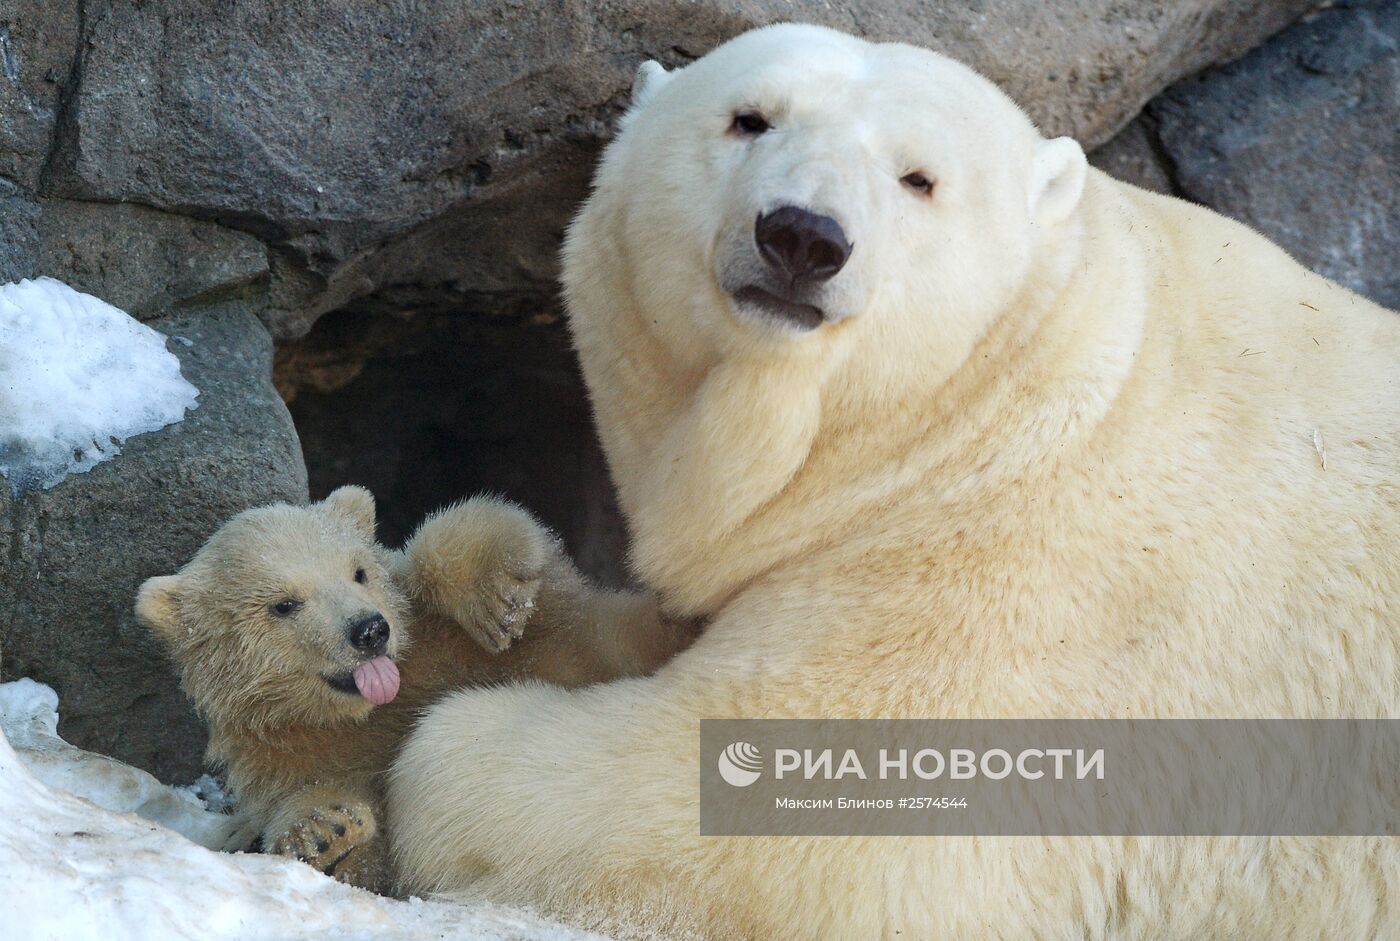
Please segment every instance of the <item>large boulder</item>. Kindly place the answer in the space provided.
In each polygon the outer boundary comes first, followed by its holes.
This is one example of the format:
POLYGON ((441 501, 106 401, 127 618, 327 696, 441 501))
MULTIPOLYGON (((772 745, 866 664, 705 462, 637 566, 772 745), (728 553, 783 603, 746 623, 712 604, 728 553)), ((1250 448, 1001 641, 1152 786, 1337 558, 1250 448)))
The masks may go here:
POLYGON ((36 197, 0 183, 0 283, 42 276, 57 277, 78 290, 95 295, 144 321, 172 311, 240 298, 262 310, 269 280, 268 252, 262 242, 247 234, 218 224, 132 204, 107 204, 36 197))
POLYGON ((126 440, 119 455, 51 488, 14 495, 5 481, 0 486, 0 670, 5 678, 28 676, 58 689, 67 705, 61 732, 67 741, 145 768, 165 780, 192 778, 200 767, 204 734, 160 648, 132 616, 135 591, 145 578, 181 567, 223 520, 247 507, 279 500, 304 501, 307 495, 306 474, 290 415, 270 384, 271 340, 263 325, 242 304, 231 304, 153 320, 151 326, 175 338, 167 345, 181 360, 183 375, 200 390, 199 405, 177 424, 126 440))
POLYGON ((1252 226, 1283 246, 1303 264, 1391 308, 1400 309, 1400 77, 1400 5, 1391 0, 1346 0, 1308 17, 1237 62, 1174 85, 1149 103, 1143 113, 1090 157, 1098 168, 1138 186, 1199 202, 1252 226))
POLYGON ((39 207, 36 201, 23 195, 17 186, 0 178, 0 283, 8 283, 36 275, 34 259, 37 248, 37 227, 39 220, 39 207))
POLYGON ((0 166, 23 165, 17 181, 38 180, 42 195, 105 203, 132 202, 241 228, 275 247, 265 319, 277 337, 300 336, 321 313, 370 296, 383 306, 528 311, 553 305, 558 235, 587 185, 594 157, 623 104, 633 69, 646 56, 681 65, 744 29, 781 20, 808 20, 876 38, 920 42, 957 55, 1001 82, 1050 132, 1075 134, 1090 145, 1106 138, 1166 83, 1239 54, 1315 4, 1316 0, 1096 0, 923 3, 829 3, 822 0, 646 0, 625 4, 564 0, 535 4, 498 0, 454 4, 391 0, 375 3, 190 0, 19 0, 9 19, 7 73, 18 91, 0 103, 0 166), (72 9, 83 11, 73 42, 72 9))
POLYGON ((1275 240, 1305 265, 1389 307, 1400 309, 1400 4, 1392 0, 1348 0, 1316 14, 1234 64, 1176 86, 1151 103, 1148 110, 1181 194, 1248 223, 1275 240))

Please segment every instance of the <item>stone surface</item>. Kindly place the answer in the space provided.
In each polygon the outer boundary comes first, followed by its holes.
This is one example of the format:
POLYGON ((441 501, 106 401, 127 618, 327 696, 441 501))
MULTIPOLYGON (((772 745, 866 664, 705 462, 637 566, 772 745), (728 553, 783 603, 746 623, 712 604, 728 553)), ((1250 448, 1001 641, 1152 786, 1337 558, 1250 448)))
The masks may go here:
POLYGON ((1173 87, 1147 109, 1159 128, 1161 146, 1170 161, 1177 186, 1184 195, 1248 223, 1276 241, 1307 266, 1387 306, 1400 309, 1400 3, 1391 0, 1339 3, 1296 25, 1235 64, 1173 87))
POLYGON ((0 177, 34 190, 53 147, 62 93, 68 82, 80 32, 80 3, 49 0, 5 0, 0 3, 0 177))
MULTIPOLYGON (((561 229, 585 190, 594 158, 622 105, 634 68, 646 56, 680 65, 744 29, 781 20, 808 20, 871 36, 923 43, 958 56, 1003 84, 1049 132, 1074 134, 1090 144, 1104 140, 1170 80, 1239 54, 1313 5, 1316 0, 1072 0, 1049 5, 1040 0, 850 3, 815 0, 554 0, 544 3, 493 0, 464 4, 388 0, 378 3, 187 0, 87 0, 81 4, 80 42, 57 99, 55 144, 43 175, 44 195, 103 202, 132 202, 233 225, 268 241, 276 250, 266 320, 278 337, 299 336, 321 313, 370 297, 384 310, 410 303, 445 309, 526 312, 554 304, 555 258, 561 229)), ((30 23, 78 0, 11 0, 14 44, 23 65, 30 23)))
POLYGON ((263 308, 270 278, 267 248, 256 238, 223 226, 133 204, 105 204, 36 197, 0 180, 0 283, 47 275, 106 301, 145 321, 176 309, 242 297, 263 308))
POLYGON ((270 273, 266 247, 252 236, 222 226, 132 204, 111 205, 47 199, 41 208, 37 230, 36 274, 53 272, 75 288, 95 295, 143 320, 183 306, 201 304, 247 291, 270 273))
POLYGON ((38 240, 39 206, 37 202, 23 194, 16 185, 0 179, 0 283, 6 283, 33 276, 38 240))
POLYGON ((1111 176, 1151 191, 1169 195, 1178 195, 1167 161, 1162 153, 1155 122, 1145 114, 1137 117, 1110 140, 1089 155, 1090 163, 1111 176))
POLYGON ((6 679, 27 676, 55 687, 67 705, 61 734, 71 743, 137 764, 167 781, 192 779, 200 765, 204 729, 186 703, 164 654, 131 614, 137 588, 147 576, 171 573, 185 562, 221 522, 246 507, 281 500, 306 500, 306 474, 291 418, 270 384, 271 339, 247 308, 232 304, 153 321, 157 330, 192 341, 191 347, 172 340, 168 347, 181 358, 184 375, 200 389, 199 407, 174 426, 126 440, 121 455, 46 491, 31 491, 16 499, 0 484, 0 666, 6 679))

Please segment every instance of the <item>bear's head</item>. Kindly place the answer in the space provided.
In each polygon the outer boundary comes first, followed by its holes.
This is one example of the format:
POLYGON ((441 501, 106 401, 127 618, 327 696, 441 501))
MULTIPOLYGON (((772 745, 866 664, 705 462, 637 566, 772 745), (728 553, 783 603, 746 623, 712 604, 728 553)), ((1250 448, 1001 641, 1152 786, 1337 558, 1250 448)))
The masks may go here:
POLYGON ((849 349, 853 333, 864 351, 949 373, 1026 283, 1040 248, 1077 206, 1087 171, 1083 150, 1071 139, 1045 140, 1008 96, 969 68, 928 50, 899 44, 877 44, 815 26, 779 25, 746 33, 673 73, 649 62, 639 70, 630 111, 599 169, 595 191, 566 248, 566 286, 573 300, 611 276, 605 294, 630 299, 643 324, 678 360, 702 368, 717 357, 818 347, 849 349), (614 275, 599 275, 599 258, 620 258, 614 275))
POLYGON ((245 511, 224 524, 177 574, 148 579, 141 587, 136 604, 137 617, 165 644, 180 668, 183 687, 204 716, 215 723, 256 728, 295 722, 323 725, 362 718, 376 705, 391 700, 398 690, 398 674, 393 662, 407 643, 405 602, 392 581, 374 537, 375 509, 371 493, 359 487, 344 487, 312 506, 275 505, 245 511))

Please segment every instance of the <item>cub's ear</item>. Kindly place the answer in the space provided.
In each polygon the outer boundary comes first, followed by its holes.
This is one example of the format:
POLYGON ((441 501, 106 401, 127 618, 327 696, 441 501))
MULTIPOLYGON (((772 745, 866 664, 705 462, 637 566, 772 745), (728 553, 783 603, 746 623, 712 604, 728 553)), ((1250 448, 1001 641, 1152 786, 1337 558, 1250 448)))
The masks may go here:
POLYGON ((371 541, 375 539, 376 516, 375 501, 371 492, 361 486, 349 485, 338 488, 326 497, 322 505, 331 512, 338 515, 352 523, 364 538, 371 541))
POLYGON ((631 104, 633 108, 639 108, 645 105, 669 80, 671 76, 660 63, 653 60, 647 60, 640 65, 635 75, 631 92, 631 104))
POLYGON ((161 576, 147 579, 139 589, 135 609, 138 620, 154 634, 163 640, 171 640, 179 634, 179 576, 161 576))
POLYGON ((1039 225, 1052 225, 1068 217, 1078 205, 1084 186, 1087 173, 1087 160, 1079 143, 1070 137, 1060 137, 1055 139, 1038 141, 1035 147, 1028 207, 1031 219, 1039 225))

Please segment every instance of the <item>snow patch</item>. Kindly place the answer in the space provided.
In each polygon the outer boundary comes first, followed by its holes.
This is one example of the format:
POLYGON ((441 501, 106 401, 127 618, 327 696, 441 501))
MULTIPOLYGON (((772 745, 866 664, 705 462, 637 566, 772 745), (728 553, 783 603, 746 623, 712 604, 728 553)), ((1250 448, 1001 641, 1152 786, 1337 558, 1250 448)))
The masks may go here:
POLYGON ((216 813, 230 813, 234 808, 235 802, 231 793, 227 791, 224 784, 209 774, 203 774, 191 784, 174 787, 174 790, 183 795, 187 795, 206 810, 216 813))
MULTIPOLYGON (((212 941, 334 938, 343 941, 606 941, 599 936, 569 929, 521 911, 494 906, 431 900, 396 901, 345 886, 301 863, 279 857, 211 852, 173 831, 122 809, 131 801, 123 773, 146 778, 154 788, 164 787, 145 773, 69 746, 55 736, 57 697, 48 687, 26 679, 0 685, 0 932, 0 937, 63 941, 212 941), (44 756, 61 756, 59 773, 44 756)), ((171 795, 209 818, 191 799, 171 795)))
POLYGON ((35 487, 51 488, 70 474, 83 472, 121 452, 120 443, 129 437, 163 428, 181 420, 187 410, 197 407, 198 390, 181 375, 179 360, 166 349, 166 337, 112 306, 53 279, 41 278, 0 285, 0 471, 15 493, 35 487))
POLYGON ((83 751, 62 740, 57 734, 58 698, 51 688, 28 679, 0 684, 0 729, 23 759, 31 774, 45 785, 77 795, 111 812, 130 813, 170 828, 197 844, 213 849, 221 849, 231 830, 231 818, 220 813, 210 813, 195 794, 168 787, 146 772, 101 755, 83 751))

